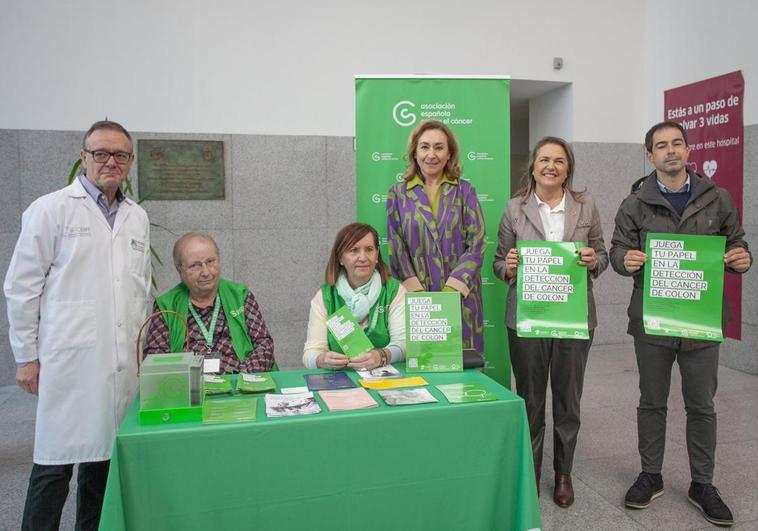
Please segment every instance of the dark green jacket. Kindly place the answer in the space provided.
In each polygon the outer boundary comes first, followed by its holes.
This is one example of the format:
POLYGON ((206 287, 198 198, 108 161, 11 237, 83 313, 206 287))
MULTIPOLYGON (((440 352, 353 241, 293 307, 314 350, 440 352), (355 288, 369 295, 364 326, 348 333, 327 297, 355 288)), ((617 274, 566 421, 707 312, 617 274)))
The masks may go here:
MULTIPOLYGON (((620 206, 615 219, 615 227, 610 250, 610 263, 616 272, 624 276, 634 276, 634 286, 628 310, 629 321, 627 333, 649 343, 672 347, 679 339, 645 334, 642 319, 642 288, 644 267, 634 274, 627 273, 623 263, 624 256, 627 250, 644 250, 648 232, 726 236, 726 250, 738 247, 749 249, 734 201, 726 190, 715 185, 712 180, 689 170, 691 196, 681 217, 663 196, 657 184, 656 171, 634 183, 631 194, 625 198, 620 206)), ((681 350, 697 349, 714 342, 681 339, 681 350)), ((729 303, 724 299, 722 309, 722 329, 729 322, 729 303)))

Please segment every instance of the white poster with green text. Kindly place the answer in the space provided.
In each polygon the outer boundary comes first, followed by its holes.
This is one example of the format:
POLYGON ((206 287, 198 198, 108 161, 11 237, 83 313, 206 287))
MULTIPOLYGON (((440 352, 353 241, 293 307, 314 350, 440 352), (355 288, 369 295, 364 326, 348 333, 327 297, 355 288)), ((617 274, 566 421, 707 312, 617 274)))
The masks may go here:
POLYGON ((463 175, 476 189, 485 220, 488 243, 481 272, 484 319, 485 373, 510 389, 510 367, 506 331, 503 321, 507 288, 504 283, 495 280, 492 267, 499 223, 510 194, 510 79, 504 76, 472 77, 419 76, 413 77, 387 76, 356 76, 356 200, 357 220, 375 226, 382 239, 382 253, 387 258, 385 198, 390 187, 401 180, 407 163, 404 157, 410 133, 421 121, 440 120, 451 128, 460 143, 463 175))

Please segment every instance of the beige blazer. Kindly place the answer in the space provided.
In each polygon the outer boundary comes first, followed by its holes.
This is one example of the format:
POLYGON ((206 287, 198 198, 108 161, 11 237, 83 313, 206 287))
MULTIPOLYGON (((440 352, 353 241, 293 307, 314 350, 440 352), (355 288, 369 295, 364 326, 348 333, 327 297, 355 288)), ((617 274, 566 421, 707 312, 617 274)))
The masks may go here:
MULTIPOLYGON (((507 301, 505 324, 510 328, 516 329, 516 276, 509 280, 506 276, 506 255, 511 248, 515 248, 517 240, 546 240, 545 233, 534 194, 524 203, 522 195, 509 200, 499 226, 498 241, 493 267, 496 276, 510 285, 507 301)), ((591 331, 597 326, 596 310, 592 288, 593 279, 600 275, 608 266, 608 255, 605 248, 599 214, 593 198, 586 191, 578 202, 570 192, 566 194, 565 208, 564 233, 563 241, 583 242, 596 250, 597 266, 593 271, 589 271, 588 316, 588 326, 591 331)))

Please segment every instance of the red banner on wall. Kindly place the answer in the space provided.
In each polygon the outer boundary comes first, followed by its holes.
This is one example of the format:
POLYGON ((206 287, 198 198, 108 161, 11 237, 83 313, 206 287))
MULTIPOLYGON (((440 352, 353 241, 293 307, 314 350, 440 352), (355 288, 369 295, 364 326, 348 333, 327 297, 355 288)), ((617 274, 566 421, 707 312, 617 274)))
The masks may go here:
MULTIPOLYGON (((744 81, 740 70, 727 74, 668 90, 664 92, 664 119, 679 122, 686 129, 690 150, 688 165, 698 173, 707 176, 730 193, 736 204, 741 220, 743 205, 743 110, 744 81)), ((726 337, 741 339, 741 276, 729 274, 725 278, 724 288, 731 311, 731 320, 725 332, 726 337)))

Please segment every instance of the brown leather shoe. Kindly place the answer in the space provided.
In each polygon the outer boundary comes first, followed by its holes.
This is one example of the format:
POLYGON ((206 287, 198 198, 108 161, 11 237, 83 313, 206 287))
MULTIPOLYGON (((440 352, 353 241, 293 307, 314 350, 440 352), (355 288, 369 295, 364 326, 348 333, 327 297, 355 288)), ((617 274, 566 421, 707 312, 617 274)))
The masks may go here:
POLYGON ((566 508, 572 505, 574 501, 574 494, 571 476, 566 474, 560 474, 556 473, 554 495, 553 497, 554 501, 559 507, 566 508))

